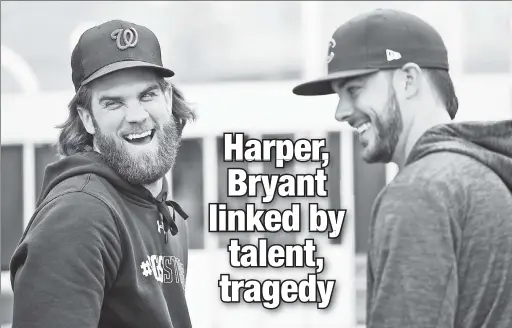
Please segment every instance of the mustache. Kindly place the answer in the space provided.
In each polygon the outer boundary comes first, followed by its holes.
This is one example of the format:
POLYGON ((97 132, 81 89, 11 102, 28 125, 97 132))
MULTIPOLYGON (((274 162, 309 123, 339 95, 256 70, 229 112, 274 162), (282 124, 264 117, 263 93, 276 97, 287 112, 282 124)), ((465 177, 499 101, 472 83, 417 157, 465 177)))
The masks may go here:
POLYGON ((122 135, 135 134, 139 134, 149 130, 157 130, 159 129, 159 125, 155 123, 151 123, 147 122, 149 123, 130 123, 130 125, 124 129, 123 129, 121 133, 122 135))

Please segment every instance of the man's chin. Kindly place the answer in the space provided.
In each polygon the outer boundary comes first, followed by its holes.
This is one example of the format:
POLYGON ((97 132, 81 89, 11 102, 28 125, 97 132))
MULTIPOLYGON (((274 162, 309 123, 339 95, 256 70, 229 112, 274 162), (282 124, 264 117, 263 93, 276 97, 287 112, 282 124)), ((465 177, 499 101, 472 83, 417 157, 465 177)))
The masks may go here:
POLYGON ((363 161, 369 164, 382 163, 386 164, 390 162, 391 161, 391 157, 386 151, 381 149, 369 148, 369 146, 366 147, 368 148, 364 148, 361 154, 363 161))
POLYGON ((378 163, 380 162, 378 158, 377 158, 371 154, 363 153, 361 157, 362 157, 362 159, 365 163, 370 164, 378 163))
POLYGON ((158 148, 155 143, 154 139, 149 142, 145 144, 133 144, 127 141, 123 141, 123 147, 128 154, 133 157, 136 157, 141 155, 142 154, 146 154, 151 155, 152 153, 157 154, 158 148))
POLYGON ((153 183, 159 180, 165 176, 169 171, 167 167, 159 166, 141 166, 139 162, 139 164, 134 164, 137 166, 133 166, 128 170, 121 172, 122 177, 132 184, 139 185, 148 185, 153 183))
POLYGON ((127 159, 132 163, 136 163, 139 165, 153 165, 156 161, 158 154, 159 153, 155 150, 147 149, 141 150, 143 149, 137 150, 131 149, 126 151, 127 159))
POLYGON ((114 170, 130 184, 139 185, 145 185, 153 183, 162 178, 168 171, 167 169, 172 165, 167 161, 163 161, 161 160, 157 151, 143 151, 133 152, 125 149, 124 154, 106 154, 105 155, 108 159, 107 161, 114 170))

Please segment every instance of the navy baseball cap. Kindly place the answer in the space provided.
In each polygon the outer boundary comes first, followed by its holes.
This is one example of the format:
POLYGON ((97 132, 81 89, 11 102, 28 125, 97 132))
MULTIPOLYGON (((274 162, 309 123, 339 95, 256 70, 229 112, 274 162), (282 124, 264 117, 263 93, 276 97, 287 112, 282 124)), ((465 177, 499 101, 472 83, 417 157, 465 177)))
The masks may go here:
POLYGON ((173 77, 175 72, 162 66, 161 47, 155 34, 148 28, 133 23, 120 20, 112 20, 89 29, 82 34, 72 53, 71 59, 72 77, 76 92, 82 86, 98 78, 113 72, 128 68, 143 67, 154 69, 163 77, 173 77))
POLYGON ((331 86, 332 81, 364 75, 376 72, 383 69, 397 69, 409 62, 413 62, 423 68, 449 69, 447 51, 444 43, 438 32, 431 26, 419 18, 411 14, 391 9, 378 9, 368 13, 356 16, 339 27, 334 33, 329 43, 326 58, 328 74, 321 78, 298 85, 293 90, 294 94, 308 96, 325 95, 334 93, 331 86))

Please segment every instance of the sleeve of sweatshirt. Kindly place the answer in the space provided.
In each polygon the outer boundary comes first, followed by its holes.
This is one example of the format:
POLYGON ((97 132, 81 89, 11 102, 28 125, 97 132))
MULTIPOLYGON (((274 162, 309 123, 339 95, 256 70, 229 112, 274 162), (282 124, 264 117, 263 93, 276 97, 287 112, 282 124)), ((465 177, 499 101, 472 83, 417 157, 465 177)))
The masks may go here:
POLYGON ((14 296, 13 313, 13 328, 60 328, 69 327, 96 328, 99 321, 104 292, 115 280, 121 257, 121 245, 118 230, 111 211, 103 202, 88 194, 78 192, 61 196, 46 205, 38 214, 25 238, 16 250, 11 261, 11 271, 14 276, 13 289, 14 296))
POLYGON ((458 230, 453 208, 457 206, 449 185, 439 179, 429 180, 418 178, 412 184, 398 183, 389 187, 376 204, 374 211, 371 238, 371 243, 368 292, 367 328, 426 327, 453 327, 456 306, 457 286, 456 249, 458 230))

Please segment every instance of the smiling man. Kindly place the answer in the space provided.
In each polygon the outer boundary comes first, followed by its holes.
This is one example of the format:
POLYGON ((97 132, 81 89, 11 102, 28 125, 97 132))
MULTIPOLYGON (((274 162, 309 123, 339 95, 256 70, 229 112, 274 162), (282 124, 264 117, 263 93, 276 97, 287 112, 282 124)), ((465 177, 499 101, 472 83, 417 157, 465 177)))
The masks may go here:
POLYGON ((417 17, 400 11, 379 9, 354 18, 338 28, 329 44, 327 59, 329 75, 294 87, 293 93, 307 96, 337 94, 340 100, 334 117, 341 122, 347 122, 357 131, 362 147, 362 158, 369 163, 397 163, 400 173, 378 196, 373 207, 370 230, 367 285, 367 328, 432 327, 499 328, 512 327, 512 156, 512 121, 493 122, 451 123, 458 110, 458 102, 449 73, 447 50, 440 35, 429 25, 417 17))
POLYGON ((185 294, 188 258, 187 216, 177 203, 168 198, 168 187, 165 176, 174 166, 184 125, 196 116, 187 105, 181 93, 165 79, 173 76, 175 72, 163 67, 159 42, 153 32, 142 26, 119 20, 107 22, 84 32, 74 50, 71 58, 72 78, 76 93, 69 105, 69 118, 61 126, 58 147, 63 158, 46 168, 43 185, 35 212, 23 235, 11 261, 11 280, 14 293, 13 327, 33 328, 88 327, 144 327, 189 328, 191 324, 185 294))

